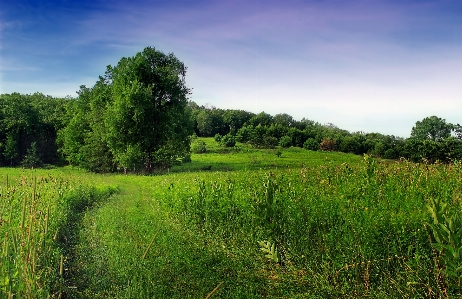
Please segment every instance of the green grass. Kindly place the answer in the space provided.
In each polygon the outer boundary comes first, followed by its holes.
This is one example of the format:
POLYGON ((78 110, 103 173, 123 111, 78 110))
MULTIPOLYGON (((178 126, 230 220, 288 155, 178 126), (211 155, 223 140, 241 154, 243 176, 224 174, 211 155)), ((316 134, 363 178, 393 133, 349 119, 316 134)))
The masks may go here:
MULTIPOLYGON (((460 211, 462 176, 462 164, 448 166, 416 164, 392 161, 380 161, 346 154, 315 152, 292 148, 283 150, 280 158, 271 150, 256 150, 243 146, 226 153, 210 139, 205 139, 209 153, 192 155, 192 162, 174 167, 168 174, 152 176, 114 175, 96 175, 69 168, 21 172, 17 169, 0 169, 0 182, 5 182, 7 172, 12 184, 24 186, 20 194, 31 194, 31 178, 38 177, 37 206, 52 206, 54 229, 60 237, 53 238, 53 233, 43 235, 52 250, 37 252, 38 260, 51 260, 41 268, 50 270, 46 280, 38 278, 35 285, 42 286, 43 292, 31 290, 35 297, 62 296, 69 298, 205 298, 219 285, 212 298, 432 298, 461 296, 461 279, 447 275, 444 264, 445 253, 436 251, 428 240, 434 236, 424 225, 432 220, 426 206, 432 198, 448 204, 451 213, 460 211), (48 177, 61 184, 47 185, 42 177, 48 177), (63 258, 63 274, 59 275, 61 254, 63 258), (25 176, 28 183, 20 185, 25 176)), ((20 228, 22 205, 3 200, 0 216, 9 223, 0 227, 2 243, 9 242, 4 233, 20 228), (12 206, 15 216, 11 226, 8 216, 12 206)), ((18 276, 16 293, 25 296, 28 276, 18 276)), ((12 255, 2 255, 2 272, 6 267, 4 261, 15 259, 12 255)))
POLYGON ((192 163, 184 163, 171 169, 172 172, 222 171, 258 170, 263 169, 269 170, 276 169, 288 169, 286 168, 298 169, 304 166, 309 167, 320 165, 328 162, 332 162, 337 164, 346 163, 356 163, 360 162, 362 158, 356 155, 334 152, 310 151, 300 148, 295 147, 280 149, 256 149, 252 148, 248 145, 239 143, 233 148, 226 148, 221 146, 211 138, 198 138, 206 143, 207 151, 206 153, 191 155, 192 163), (282 153, 279 157, 277 154, 278 151, 282 153))

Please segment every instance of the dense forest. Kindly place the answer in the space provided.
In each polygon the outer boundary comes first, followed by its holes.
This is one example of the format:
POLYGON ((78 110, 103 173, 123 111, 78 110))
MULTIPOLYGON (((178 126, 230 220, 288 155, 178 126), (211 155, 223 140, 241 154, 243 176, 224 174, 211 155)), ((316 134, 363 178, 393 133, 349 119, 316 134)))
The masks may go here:
POLYGON ((0 95, 0 166, 39 167, 45 165, 69 163, 95 172, 132 171, 151 171, 157 168, 167 168, 176 163, 187 161, 194 136, 212 137, 224 147, 235 147, 236 142, 246 143, 258 148, 301 147, 310 150, 336 151, 361 155, 366 153, 378 157, 389 159, 403 158, 416 162, 450 162, 456 159, 462 159, 462 127, 458 124, 451 124, 435 115, 416 122, 408 139, 377 133, 349 132, 330 124, 321 124, 309 119, 294 120, 292 116, 284 113, 273 115, 262 112, 256 114, 243 110, 221 109, 209 105, 201 106, 189 100, 190 90, 185 84, 186 66, 172 54, 166 54, 149 47, 132 57, 122 58, 116 66, 108 66, 105 75, 101 76, 93 87, 81 86, 76 98, 56 98, 38 93, 25 95, 18 93, 0 95))

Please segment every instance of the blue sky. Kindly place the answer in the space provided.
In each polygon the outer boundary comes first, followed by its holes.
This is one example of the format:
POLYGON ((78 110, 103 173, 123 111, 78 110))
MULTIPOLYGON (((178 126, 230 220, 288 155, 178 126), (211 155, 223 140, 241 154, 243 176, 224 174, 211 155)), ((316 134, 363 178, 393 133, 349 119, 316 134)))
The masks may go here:
POLYGON ((194 90, 191 99, 201 105, 209 104, 224 109, 243 109, 257 113, 263 111, 272 114, 287 113, 299 120, 304 117, 322 123, 330 123, 350 131, 376 132, 408 138, 414 122, 434 114, 452 123, 462 123, 462 0, 425 1, 387 0, 301 1, 294 0, 276 1, 225 0, 217 1, 121 1, 45 1, 3 0, 0 6, 0 93, 32 93, 37 91, 54 96, 75 96, 80 85, 93 86, 99 75, 103 75, 107 65, 115 65, 123 57, 132 56, 148 45, 167 53, 173 52, 188 67, 187 84, 194 90))

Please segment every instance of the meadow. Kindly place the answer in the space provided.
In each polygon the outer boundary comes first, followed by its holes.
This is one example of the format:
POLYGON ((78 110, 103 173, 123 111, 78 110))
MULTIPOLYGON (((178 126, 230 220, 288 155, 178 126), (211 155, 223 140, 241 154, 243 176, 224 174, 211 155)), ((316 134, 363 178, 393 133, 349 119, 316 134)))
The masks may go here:
POLYGON ((192 163, 183 163, 165 172, 150 176, 113 174, 99 175, 68 167, 51 169, 26 170, 10 168, 0 169, 0 236, 2 246, 0 292, 2 298, 311 298, 457 298, 461 296, 461 267, 462 229, 460 211, 462 180, 462 164, 456 162, 450 165, 381 160, 349 154, 311 151, 296 148, 267 150, 250 148, 243 145, 230 149, 221 148, 210 138, 206 138, 207 153, 191 155, 192 163))

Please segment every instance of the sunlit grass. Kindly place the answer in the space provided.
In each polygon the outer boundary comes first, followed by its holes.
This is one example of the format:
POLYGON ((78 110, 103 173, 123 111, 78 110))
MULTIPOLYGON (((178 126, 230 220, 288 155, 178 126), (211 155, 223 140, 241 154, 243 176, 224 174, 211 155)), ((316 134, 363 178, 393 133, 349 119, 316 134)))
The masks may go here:
POLYGON ((152 176, 116 175, 96 175, 68 167, 46 170, 0 169, 0 185, 3 191, 17 185, 14 196, 2 192, 1 216, 4 221, 0 227, 4 253, 8 243, 9 254, 2 254, 2 273, 7 273, 15 285, 3 283, 2 295, 18 294, 42 297, 63 295, 72 298, 204 298, 210 294, 218 298, 412 298, 460 296, 460 284, 453 280, 447 280, 438 264, 424 224, 432 219, 426 209, 429 197, 447 203, 454 210, 460 209, 462 180, 461 165, 430 165, 391 161, 376 161, 370 158, 344 154, 308 151, 294 148, 283 149, 279 158, 273 150, 257 150, 246 147, 228 152, 208 139, 209 153, 192 156, 193 163, 177 166, 168 173, 152 176), (29 245, 21 252, 9 232, 29 245), (28 240, 31 215, 38 234, 28 240), (27 201, 25 210, 23 198, 33 198, 35 177, 37 181, 34 205, 27 201), (31 265, 35 265, 34 272, 49 273, 30 279, 31 265), (48 245, 49 250, 35 245, 43 242, 48 245), (36 256, 39 262, 29 263, 36 256), (6 173, 9 185, 6 189, 6 173), (31 247, 37 252, 31 255, 31 247))

